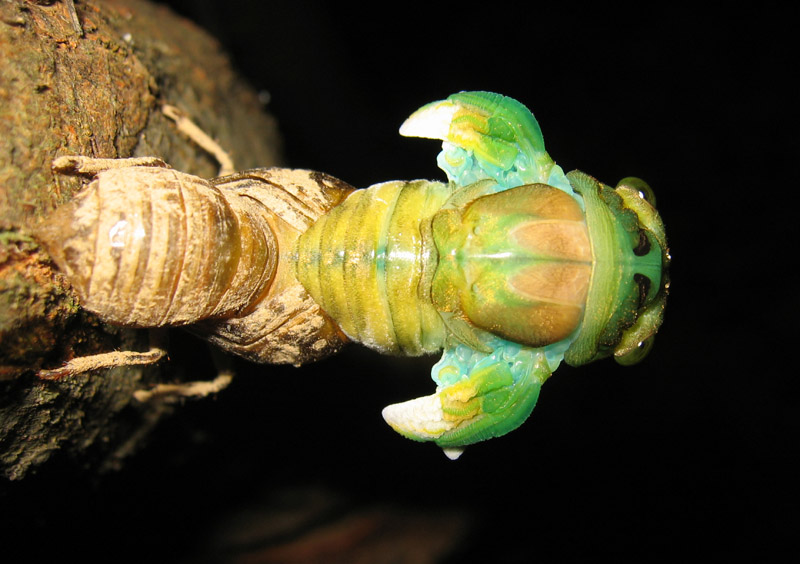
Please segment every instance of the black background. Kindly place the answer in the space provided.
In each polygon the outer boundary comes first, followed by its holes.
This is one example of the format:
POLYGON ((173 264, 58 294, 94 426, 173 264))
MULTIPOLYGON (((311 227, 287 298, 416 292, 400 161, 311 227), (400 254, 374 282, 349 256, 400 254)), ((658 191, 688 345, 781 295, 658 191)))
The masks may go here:
MULTIPOLYGON (((170 4, 218 37, 243 75, 269 98, 268 108, 280 122, 287 165, 322 170, 361 187, 389 179, 444 178, 435 165, 437 142, 400 138, 396 128, 417 107, 461 90, 485 89, 513 96, 532 109, 541 126, 550 155, 567 171, 577 167, 610 184, 627 175, 640 175, 654 187, 672 249, 671 291, 665 323, 648 360, 628 369, 607 361, 580 368, 563 367, 546 383, 533 417, 512 435, 470 448, 458 462, 449 461, 435 448, 397 437, 379 417, 382 406, 432 392, 429 369, 434 359, 392 359, 353 346, 338 357, 300 369, 239 364, 239 378, 215 400, 192 403, 160 428, 149 445, 120 472, 97 479, 74 461, 59 461, 11 488, 5 513, 6 533, 17 532, 79 549, 88 560, 113 545, 120 561, 185 559, 228 511, 270 488, 316 484, 368 502, 402 503, 429 510, 452 507, 472 516, 474 529, 452 562, 683 561, 696 555, 714 561, 745 555, 767 562, 782 548, 797 554, 798 390, 793 346, 798 310, 796 263, 797 121, 795 117, 797 56, 788 50, 794 30, 788 15, 768 10, 704 12, 677 8, 631 7, 617 11, 602 3, 594 7, 448 3, 441 7, 375 3, 356 9, 330 3, 176 0, 170 4)), ((175 335, 175 356, 205 364, 200 347, 187 336, 175 335)))

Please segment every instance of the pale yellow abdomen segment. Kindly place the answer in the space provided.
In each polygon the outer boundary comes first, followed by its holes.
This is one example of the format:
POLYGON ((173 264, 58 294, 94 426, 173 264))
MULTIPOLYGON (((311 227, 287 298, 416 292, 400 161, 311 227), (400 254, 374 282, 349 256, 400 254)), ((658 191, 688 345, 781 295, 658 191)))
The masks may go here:
POLYGON ((430 300, 430 279, 426 275, 436 257, 431 238, 424 233, 429 232, 431 218, 452 192, 446 184, 423 181, 402 182, 397 180, 354 192, 343 202, 323 216, 299 238, 296 253, 297 277, 314 299, 351 339, 386 353, 418 355, 439 350, 443 344, 445 332, 441 319, 430 300))

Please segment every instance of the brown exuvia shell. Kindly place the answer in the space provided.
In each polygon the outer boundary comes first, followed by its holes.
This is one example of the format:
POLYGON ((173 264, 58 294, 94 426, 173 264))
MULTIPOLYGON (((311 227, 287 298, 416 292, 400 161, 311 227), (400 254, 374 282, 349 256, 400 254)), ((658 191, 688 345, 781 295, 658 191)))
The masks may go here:
POLYGON ((300 363, 330 354, 345 340, 336 326, 307 295, 285 259, 299 234, 353 190, 350 186, 331 177, 304 170, 257 169, 209 181, 167 168, 151 166, 122 166, 99 171, 73 201, 57 209, 38 235, 78 292, 83 306, 109 323, 138 327, 186 325, 229 351, 257 361, 300 363), (296 320, 287 326, 290 317, 296 320))

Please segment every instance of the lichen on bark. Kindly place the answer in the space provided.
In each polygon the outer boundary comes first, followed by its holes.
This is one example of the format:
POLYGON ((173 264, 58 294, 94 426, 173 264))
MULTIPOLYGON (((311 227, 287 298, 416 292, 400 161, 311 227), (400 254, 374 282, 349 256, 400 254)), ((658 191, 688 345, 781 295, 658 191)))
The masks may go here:
POLYGON ((38 244, 34 232, 57 205, 69 200, 81 187, 80 180, 54 176, 49 166, 54 157, 71 153, 97 157, 159 156, 179 170, 205 177, 215 176, 218 164, 178 131, 159 109, 166 102, 184 111, 231 154, 240 169, 279 163, 279 145, 276 124, 263 110, 257 96, 234 72, 216 40, 162 6, 139 0, 87 0, 75 4, 82 33, 75 29, 65 2, 57 1, 46 5, 20 0, 1 0, 0 5, 0 469, 9 477, 18 479, 59 451, 95 468, 114 467, 125 454, 136 448, 167 409, 161 405, 138 404, 131 398, 135 389, 164 376, 158 367, 128 367, 77 376, 60 381, 41 381, 34 376, 37 369, 55 366, 75 356, 124 348, 147 349, 147 336, 142 332, 105 326, 79 308, 75 294, 38 244))

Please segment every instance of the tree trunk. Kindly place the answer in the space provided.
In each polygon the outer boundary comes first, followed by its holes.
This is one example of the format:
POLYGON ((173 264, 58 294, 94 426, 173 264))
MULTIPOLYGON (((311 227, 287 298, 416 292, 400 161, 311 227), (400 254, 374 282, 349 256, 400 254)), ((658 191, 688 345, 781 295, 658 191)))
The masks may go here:
POLYGON ((152 427, 169 410, 161 403, 136 403, 131 393, 164 376, 158 367, 123 367, 56 380, 41 380, 34 375, 39 369, 56 367, 73 357, 115 350, 147 350, 147 332, 105 326, 78 307, 77 298, 33 236, 37 226, 58 205, 68 200, 82 187, 78 179, 54 177, 49 165, 55 156, 73 154, 100 157, 159 156, 179 170, 204 177, 216 176, 218 163, 186 137, 160 111, 164 102, 178 107, 231 153, 238 169, 279 164, 277 127, 263 111, 256 94, 235 75, 215 39, 162 7, 139 0, 87 0, 75 5, 77 19, 71 17, 72 2, 1 0, 0 5, 0 466, 8 478, 17 479, 59 451, 99 470, 114 467, 145 438, 152 427))

